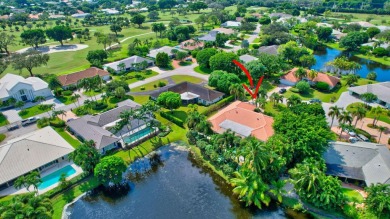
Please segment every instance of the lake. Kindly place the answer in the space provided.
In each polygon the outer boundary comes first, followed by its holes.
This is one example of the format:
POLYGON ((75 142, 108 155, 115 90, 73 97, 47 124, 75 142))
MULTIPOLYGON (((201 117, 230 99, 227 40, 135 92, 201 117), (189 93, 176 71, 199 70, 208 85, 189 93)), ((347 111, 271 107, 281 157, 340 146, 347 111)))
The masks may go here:
POLYGON ((256 210, 247 208, 232 194, 230 186, 218 176, 200 165, 189 155, 188 151, 172 146, 164 146, 157 151, 161 154, 161 162, 157 165, 151 166, 148 160, 144 158, 137 161, 130 165, 128 172, 125 174, 130 182, 130 191, 124 196, 117 198, 112 198, 108 197, 101 192, 94 192, 83 197, 67 208, 66 213, 70 218, 97 219, 102 218, 140 218, 151 219, 156 218, 163 219, 216 218, 226 219, 229 218, 294 218, 298 219, 311 218, 307 215, 289 210, 285 210, 275 204, 262 210, 256 210))
POLYGON ((340 56, 345 56, 349 57, 349 61, 354 61, 360 64, 363 67, 355 73, 359 74, 363 78, 365 78, 369 72, 376 72, 377 76, 376 80, 382 82, 386 81, 390 81, 390 66, 384 65, 380 63, 372 61, 367 59, 363 59, 355 56, 349 56, 345 52, 332 48, 326 47, 322 49, 315 51, 314 55, 317 61, 315 65, 311 68, 318 71, 323 70, 327 62, 331 61, 340 56))

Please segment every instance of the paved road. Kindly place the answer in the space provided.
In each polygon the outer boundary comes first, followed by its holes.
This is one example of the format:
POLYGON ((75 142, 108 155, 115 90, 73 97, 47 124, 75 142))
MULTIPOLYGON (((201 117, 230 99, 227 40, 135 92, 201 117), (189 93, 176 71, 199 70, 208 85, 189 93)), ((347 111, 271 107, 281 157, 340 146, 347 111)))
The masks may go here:
MULTIPOLYGON (((250 37, 247 39, 250 45, 256 38, 257 38, 260 32, 260 28, 262 26, 259 24, 258 23, 255 30, 251 35, 250 33, 250 37)), ((230 44, 230 41, 227 41, 225 44, 225 46, 229 47, 233 47, 229 49, 223 49, 224 51, 231 52, 231 51, 235 52, 239 50, 240 48, 241 50, 241 46, 237 46, 230 44)))
MULTIPOLYGON (((121 43, 129 39, 134 38, 141 36, 152 34, 152 33, 155 34, 154 32, 150 32, 142 34, 141 34, 128 37, 125 38, 120 41, 120 43, 121 43)), ((108 47, 106 47, 106 50, 109 50, 110 48, 115 46, 119 44, 117 43, 114 44, 108 47)))

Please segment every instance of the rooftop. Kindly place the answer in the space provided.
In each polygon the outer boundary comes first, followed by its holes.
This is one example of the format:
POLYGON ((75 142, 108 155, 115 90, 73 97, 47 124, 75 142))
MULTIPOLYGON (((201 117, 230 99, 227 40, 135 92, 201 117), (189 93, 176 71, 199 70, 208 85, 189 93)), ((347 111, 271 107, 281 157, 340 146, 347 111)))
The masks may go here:
POLYGON ((273 122, 273 118, 268 116, 261 113, 254 112, 255 106, 248 103, 243 102, 239 101, 234 102, 218 112, 216 114, 209 118, 209 120, 212 124, 212 128, 214 132, 221 133, 229 129, 230 129, 239 135, 245 137, 252 135, 253 136, 260 140, 265 141, 275 133, 272 127, 273 122))
POLYGON ((141 63, 144 61, 146 61, 148 63, 153 63, 153 61, 149 59, 144 58, 139 56, 134 55, 134 56, 129 57, 125 59, 120 60, 115 62, 105 64, 104 67, 109 67, 115 70, 115 71, 119 71, 121 69, 117 66, 123 63, 125 64, 125 68, 130 68, 134 65, 133 64, 141 63))
POLYGON ((8 73, 9 74, 4 75, 0 80, 0 98, 4 98, 9 96, 8 91, 9 91, 18 84, 21 83, 31 85, 32 87, 35 91, 47 88, 48 84, 44 81, 41 79, 37 77, 33 77, 23 78, 22 76, 8 73))
POLYGON ((258 48, 260 49, 258 49, 260 53, 266 53, 272 55, 277 55, 278 53, 278 51, 279 45, 273 45, 269 46, 263 46, 258 48))
POLYGON ((156 49, 150 50, 149 54, 148 55, 149 57, 156 58, 156 57, 158 53, 162 53, 163 52, 168 54, 168 56, 172 56, 173 55, 172 50, 177 49, 175 50, 183 51, 183 50, 168 46, 163 46, 163 47, 156 49))
MULTIPOLYGON (((310 79, 314 82, 324 82, 328 84, 332 87, 336 86, 340 81, 340 79, 338 78, 324 73, 318 72, 317 76, 314 79, 310 79)), ((299 69, 297 68, 294 68, 280 78, 283 79, 294 82, 297 82, 301 80, 295 76, 295 72, 299 69)), ((311 71, 306 69, 307 73, 308 72, 311 71)))
POLYGON ((255 57, 247 54, 243 55, 242 54, 239 58, 242 62, 247 63, 251 61, 257 60, 259 59, 255 57))
POLYGON ((162 93, 168 91, 177 92, 175 93, 183 94, 185 94, 181 96, 187 98, 190 96, 188 95, 195 97, 194 95, 195 95, 201 99, 208 101, 211 101, 216 99, 224 95, 225 94, 218 91, 212 90, 197 84, 195 84, 188 82, 184 82, 171 86, 167 86, 162 88, 157 91, 156 91, 151 94, 152 97, 156 98, 162 93))
POLYGON ((50 127, 46 127, 11 140, 0 146, 0 184, 7 182, 38 168, 48 163, 64 156, 74 151, 74 148, 55 131, 50 127))
POLYGON ((360 95, 364 93, 371 93, 375 94, 378 98, 379 99, 387 103, 390 103, 390 82, 381 82, 383 83, 370 84, 359 86, 353 87, 349 87, 349 90, 354 92, 360 95))
POLYGON ((95 67, 91 67, 85 70, 69 74, 65 75, 62 75, 58 76, 58 79, 62 85, 62 86, 66 86, 71 85, 76 83, 80 80, 85 78, 89 78, 94 77, 98 75, 101 77, 109 75, 110 74, 106 71, 95 67))
POLYGON ((385 145, 363 142, 350 143, 342 142, 331 142, 328 150, 323 154, 327 167, 327 174, 342 177, 365 181, 367 185, 382 183, 390 184, 390 152, 385 145))
POLYGON ((199 42, 194 41, 196 40, 190 39, 185 41, 184 41, 180 43, 180 48, 189 50, 193 50, 198 48, 202 48, 204 45, 204 43, 199 41, 199 42))

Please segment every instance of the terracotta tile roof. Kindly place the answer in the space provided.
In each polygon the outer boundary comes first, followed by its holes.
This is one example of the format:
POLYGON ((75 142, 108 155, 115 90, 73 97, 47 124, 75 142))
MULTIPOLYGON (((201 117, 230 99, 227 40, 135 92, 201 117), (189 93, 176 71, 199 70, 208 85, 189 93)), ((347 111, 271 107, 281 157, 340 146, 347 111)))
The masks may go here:
POLYGON ((248 134, 253 136, 260 140, 265 141, 275 133, 272 127, 273 122, 273 118, 263 114, 254 112, 255 106, 250 104, 239 101, 235 101, 208 119, 211 122, 213 131, 220 133, 224 132, 226 127, 226 122, 232 127, 227 127, 234 131, 238 134, 245 137, 247 136, 243 133, 249 130, 251 131, 248 134), (225 128, 221 127, 221 123, 223 123, 225 128), (242 133, 239 132, 244 128, 242 133), (234 124, 238 124, 235 127, 234 124))
POLYGON ((198 48, 202 48, 204 46, 204 42, 199 41, 198 43, 196 42, 194 41, 196 40, 191 39, 189 40, 187 40, 180 43, 180 48, 182 49, 193 50, 198 48))
POLYGON ((76 83, 80 80, 86 78, 90 78, 98 75, 101 77, 109 75, 109 72, 106 71, 95 67, 92 67, 85 70, 69 74, 65 75, 58 76, 58 79, 62 85, 62 86, 66 86, 71 85, 76 83))
POLYGON ((332 87, 336 86, 339 82, 340 84, 340 79, 336 77, 323 73, 318 73, 317 77, 316 77, 312 80, 315 82, 320 82, 318 81, 324 82, 328 84, 332 87))
MULTIPOLYGON (((336 86, 340 81, 340 79, 338 78, 324 73, 318 72, 318 75, 311 81, 316 82, 324 82, 328 84, 332 87, 336 86)), ((299 80, 300 79, 295 76, 295 72, 299 69, 297 68, 293 68, 286 74, 281 77, 281 79, 284 79, 293 82, 298 82, 299 80)), ((309 72, 309 70, 305 70, 308 72, 309 72)))

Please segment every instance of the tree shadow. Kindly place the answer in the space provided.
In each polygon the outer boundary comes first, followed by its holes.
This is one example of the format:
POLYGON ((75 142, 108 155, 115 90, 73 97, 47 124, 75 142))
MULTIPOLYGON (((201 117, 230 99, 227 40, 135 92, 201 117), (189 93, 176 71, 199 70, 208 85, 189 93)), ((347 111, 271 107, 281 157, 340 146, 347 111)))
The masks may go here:
POLYGON ((75 196, 74 191, 75 190, 71 189, 67 191, 63 194, 63 199, 68 203, 72 201, 73 199, 74 201, 75 196))

